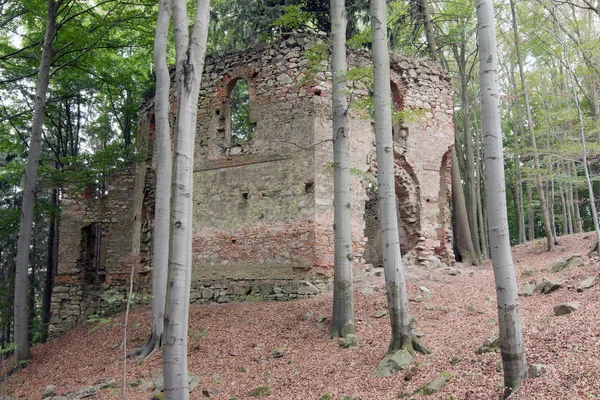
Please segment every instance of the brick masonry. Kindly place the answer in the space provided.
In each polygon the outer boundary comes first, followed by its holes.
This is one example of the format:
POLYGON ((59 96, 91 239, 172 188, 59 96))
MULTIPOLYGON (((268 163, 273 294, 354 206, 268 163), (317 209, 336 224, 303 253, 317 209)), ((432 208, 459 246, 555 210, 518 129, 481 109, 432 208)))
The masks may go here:
MULTIPOLYGON (((333 263, 333 182, 331 130, 331 73, 325 61, 317 71, 306 58, 307 51, 328 38, 314 34, 297 34, 248 50, 206 59, 199 101, 194 175, 193 254, 191 302, 198 303, 243 300, 282 300, 312 296, 330 288, 333 263), (252 139, 243 145, 231 144, 229 137, 229 95, 238 78, 249 81, 250 117, 253 127, 252 139)), ((136 291, 150 292, 155 163, 153 101, 148 98, 139 111, 137 146, 149 159, 110 177, 107 195, 63 193, 58 272, 52 306, 51 334, 55 337, 92 315, 114 313, 122 303, 110 301, 115 292, 124 292, 131 266, 135 265, 136 291)), ((454 140, 451 87, 447 73, 431 62, 391 55, 393 102, 405 119, 394 126, 397 190, 402 249, 407 262, 434 267, 453 262, 448 201, 450 197, 450 153, 454 140)), ((373 122, 364 112, 351 109, 349 116, 351 142, 353 235, 356 267, 382 263, 376 197, 368 189, 377 171, 373 122)), ((369 67, 371 58, 366 50, 348 53, 349 67, 369 67)), ((358 82, 352 91, 352 102, 357 102, 369 92, 358 82)))

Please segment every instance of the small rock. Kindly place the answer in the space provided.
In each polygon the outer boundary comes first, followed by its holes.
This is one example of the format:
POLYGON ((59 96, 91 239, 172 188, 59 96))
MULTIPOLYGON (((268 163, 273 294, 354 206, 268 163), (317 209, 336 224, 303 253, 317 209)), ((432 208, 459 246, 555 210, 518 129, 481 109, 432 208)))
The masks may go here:
POLYGON ((155 384, 151 381, 142 380, 139 385, 138 388, 139 391, 143 391, 144 392, 148 391, 153 390, 155 389, 154 385, 155 384))
POLYGON ((320 293, 319 289, 311 283, 309 282, 303 282, 298 288, 298 289, 297 293, 303 295, 315 295, 320 293))
POLYGON ((439 374, 431 381, 425 385, 415 391, 414 394, 429 395, 440 392, 445 386, 448 380, 446 375, 439 374))
POLYGON ((159 375, 154 377, 153 381, 155 388, 155 390, 159 392, 163 392, 164 390, 164 386, 163 375, 162 373, 159 375))
POLYGON ((518 296, 527 297, 532 295, 534 291, 535 288, 531 284, 527 283, 524 283, 520 288, 518 292, 518 296))
POLYGON ((593 287, 595 283, 596 278, 594 276, 590 276, 592 277, 589 277, 579 283, 579 287, 577 288, 577 292, 582 292, 593 287))
POLYGON ((536 287, 534 291, 537 293, 546 294, 548 294, 564 286, 565 282, 564 280, 560 279, 551 280, 547 280, 545 277, 536 287))
POLYGON ((266 397, 270 395, 270 387, 268 386, 263 386, 253 389, 248 392, 248 396, 255 397, 266 397))
POLYGON ((500 341, 499 337, 492 337, 494 338, 489 338, 485 341, 483 345, 478 348, 475 352, 477 354, 481 354, 493 352, 499 350, 500 346, 500 341))
POLYGON ((98 390, 102 390, 110 388, 115 388, 120 387, 120 384, 116 383, 116 380, 113 378, 105 378, 97 381, 94 385, 98 390))
POLYGON ((339 340, 339 346, 343 348, 347 348, 354 347, 358 345, 358 338, 353 334, 347 334, 347 335, 339 340))
POLYGON ((425 286, 420 286, 419 289, 420 291, 430 294, 431 292, 431 290, 425 286))
POLYGON ((530 364, 528 370, 528 377, 531 378, 537 378, 541 376, 544 371, 546 367, 544 364, 530 364))
POLYGON ((434 310, 434 307, 430 305, 425 305, 425 310, 432 311, 430 310, 434 310))
POLYGON ((317 321, 315 322, 321 323, 327 320, 327 317, 322 315, 317 315, 315 319, 317 321))
POLYGON ((198 387, 199 383, 199 377, 193 374, 188 374, 188 382, 189 392, 192 393, 198 387))
POLYGON ((376 319, 381 318, 387 315, 387 311, 383 310, 381 310, 376 312, 371 316, 376 319))
POLYGON ((73 398, 76 399, 81 399, 93 396, 97 394, 98 390, 93 386, 84 386, 76 392, 73 398))
POLYGON ((284 352, 283 350, 278 348, 274 348, 271 352, 271 357, 274 358, 281 358, 284 356, 284 352))
POLYGON ((47 385, 44 389, 42 394, 42 398, 46 398, 51 396, 55 396, 56 392, 56 386, 51 384, 52 385, 47 385))
POLYGON ((417 303, 422 302, 426 299, 422 296, 420 295, 410 299, 411 302, 415 302, 417 303))
POLYGON ((389 354, 384 357, 372 374, 374 376, 393 376, 401 370, 403 370, 412 362, 413 358, 411 354, 406 349, 402 349, 393 354, 389 354))
POLYGON ((555 273, 563 271, 567 271, 575 267, 578 267, 584 264, 582 258, 580 254, 573 254, 554 263, 551 268, 551 273, 555 273))
POLYGON ((212 398, 217 396, 218 395, 220 391, 217 389, 203 389, 203 391, 202 392, 205 397, 212 398))
POLYGON ((360 289, 359 288, 359 293, 360 293, 365 296, 373 295, 374 291, 372 287, 365 287, 360 289))
POLYGON ((420 372, 420 369, 416 366, 411 366, 406 370, 404 378, 407 381, 411 380, 414 377, 420 372))
POLYGON ((556 316, 560 316, 568 314, 575 311, 580 307, 580 303, 576 302, 570 302, 568 303, 560 304, 554 307, 554 312, 556 316))

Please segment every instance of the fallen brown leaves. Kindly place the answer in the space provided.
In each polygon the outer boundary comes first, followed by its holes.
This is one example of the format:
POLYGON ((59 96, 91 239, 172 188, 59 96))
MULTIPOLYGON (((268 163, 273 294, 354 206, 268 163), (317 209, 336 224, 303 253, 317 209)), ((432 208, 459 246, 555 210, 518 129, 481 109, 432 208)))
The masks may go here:
MULTIPOLYGON (((424 334, 423 341, 433 354, 417 357, 420 372, 406 382, 401 375, 388 378, 372 378, 370 374, 386 351, 389 334, 388 319, 371 317, 387 305, 381 277, 367 276, 357 281, 357 288, 376 285, 380 290, 355 295, 358 347, 343 349, 327 336, 331 311, 331 293, 308 300, 280 303, 243 303, 192 307, 190 317, 189 370, 200 377, 200 386, 192 395, 193 400, 203 398, 202 389, 218 389, 217 399, 246 398, 249 391, 260 386, 270 386, 272 399, 318 399, 327 392, 336 400, 343 395, 354 395, 363 400, 393 399, 400 393, 413 392, 442 371, 451 371, 452 378, 443 391, 427 398, 447 400, 452 394, 458 399, 499 399, 501 392, 498 386, 502 376, 499 353, 476 355, 475 350, 488 338, 498 333, 492 268, 488 265, 481 268, 462 267, 459 276, 450 276, 439 270, 408 269, 410 298, 419 295, 419 285, 431 289, 433 296, 410 306, 416 321, 416 328, 424 334), (281 349, 283 357, 272 358, 272 349, 281 349), (316 316, 328 316, 322 324, 316 321, 316 316)), ((563 237, 553 253, 546 253, 538 241, 514 248, 514 256, 519 284, 552 276, 549 271, 550 265, 559 258, 575 253, 583 253, 586 265, 566 273, 567 286, 547 295, 537 295, 520 299, 528 361, 547 365, 542 378, 527 380, 512 399, 600 399, 600 284, 582 293, 576 293, 577 284, 586 277, 600 275, 599 258, 587 260, 587 252, 595 238, 593 234, 563 237), (565 316, 555 317, 552 310, 556 304, 575 300, 581 303, 580 310, 565 316), (524 270, 534 270, 530 276, 521 277, 524 270)), ((55 384, 59 394, 71 392, 104 378, 121 379, 121 348, 123 316, 115 316, 106 324, 94 323, 79 327, 61 338, 33 348, 34 358, 29 366, 9 377, 8 392, 10 396, 28 399, 40 399, 45 385, 55 384)), ((142 344, 149 330, 150 314, 147 308, 133 309, 129 325, 130 349, 142 344)), ((143 378, 151 381, 151 372, 161 368, 161 355, 155 354, 142 365, 128 365, 128 381, 143 378)), ((126 399, 147 399, 151 393, 129 387, 126 399)), ((120 399, 119 389, 105 389, 94 399, 120 399)))

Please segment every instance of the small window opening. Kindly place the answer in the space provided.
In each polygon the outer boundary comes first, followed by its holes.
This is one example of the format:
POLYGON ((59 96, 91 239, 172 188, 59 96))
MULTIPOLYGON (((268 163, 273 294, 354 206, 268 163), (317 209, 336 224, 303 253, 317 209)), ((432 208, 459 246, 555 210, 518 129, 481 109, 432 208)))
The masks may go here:
POLYGON ((231 94, 230 100, 231 114, 231 119, 230 142, 232 145, 239 144, 243 144, 247 142, 251 139, 253 125, 250 120, 249 84, 247 80, 240 79, 236 82, 231 94))
POLYGON ((231 239, 231 243, 234 244, 238 243, 237 242, 237 240, 235 239, 231 239))
POLYGON ((242 193, 242 198, 246 200, 249 199, 249 193, 242 193))
POLYGON ((84 282, 91 285, 104 282, 106 277, 106 271, 101 261, 101 253, 102 227, 100 223, 93 223, 82 228, 81 255, 81 259, 83 263, 84 275, 84 282))
POLYGON ((305 183, 305 192, 306 194, 310 194, 314 193, 314 182, 307 182, 309 183, 305 183))

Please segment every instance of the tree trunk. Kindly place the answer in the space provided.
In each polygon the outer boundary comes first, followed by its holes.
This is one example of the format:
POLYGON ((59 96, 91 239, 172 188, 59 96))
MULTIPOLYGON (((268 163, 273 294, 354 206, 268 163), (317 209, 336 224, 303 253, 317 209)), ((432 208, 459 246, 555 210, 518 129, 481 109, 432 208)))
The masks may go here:
POLYGON ((347 70, 346 53, 346 13, 344 0, 331 0, 332 56, 332 116, 334 172, 334 249, 335 253, 334 276, 333 311, 331 333, 331 337, 343 337, 354 332, 353 291, 351 209, 350 181, 349 140, 347 112, 348 108, 347 99, 346 74, 347 70))
POLYGON ((483 167, 480 162, 481 158, 481 153, 480 148, 481 136, 479 130, 476 125, 476 140, 475 165, 477 177, 476 182, 476 204, 479 233, 481 244, 481 253, 484 259, 489 259, 488 247, 488 238, 486 233, 483 212, 482 200, 481 185, 483 173, 483 167))
POLYGON ((457 157, 454 151, 452 153, 452 167, 451 171, 452 185, 452 202, 454 218, 454 238, 457 251, 460 261, 468 265, 478 265, 478 259, 475 254, 468 224, 466 207, 457 157))
POLYGON ((59 220, 59 208, 58 189, 52 189, 51 204, 52 208, 50 216, 48 239, 46 273, 44 285, 42 305, 42 316, 43 334, 42 341, 45 342, 48 337, 48 331, 51 314, 51 308, 52 292, 54 284, 54 279, 57 267, 59 220))
POLYGON ((371 0, 372 49, 374 69, 374 84, 376 143, 378 170, 378 187, 380 218, 382 235, 382 249, 388 304, 391 326, 391 340, 387 353, 392 353, 406 347, 411 353, 422 350, 412 329, 412 318, 409 311, 408 298, 400 250, 396 202, 394 168, 394 154, 392 132, 390 75, 389 58, 387 42, 386 9, 385 0, 371 0))
POLYGON ((166 57, 167 44, 171 14, 171 0, 160 0, 155 36, 154 51, 154 62, 156 74, 155 108, 156 140, 157 156, 155 202, 155 220, 153 240, 152 285, 152 332, 143 346, 133 351, 128 357, 136 357, 138 361, 142 361, 161 347, 163 338, 165 305, 166 300, 169 257, 170 212, 171 194, 172 166, 171 135, 169 120, 170 77, 166 57))
POLYGON ((189 301, 192 259, 192 230, 194 154, 196 130, 197 105, 205 54, 209 21, 209 0, 197 0, 192 36, 188 34, 189 30, 185 0, 173 0, 172 11, 176 52, 176 81, 178 98, 171 210, 171 227, 169 265, 164 323, 163 357, 164 391, 167 400, 189 400, 189 389, 187 363, 187 352, 189 301))
MULTIPOLYGON (((461 111, 463 126, 465 151, 466 161, 464 173, 465 173, 465 195, 467 214, 474 250, 477 258, 481 260, 481 250, 477 218, 476 186, 475 179, 475 168, 473 142, 471 133, 469 115, 470 113, 469 108, 467 87, 466 66, 460 71, 461 91, 461 111)), ((464 57, 464 50, 462 53, 464 57)))
MULTIPOLYGON (((589 172, 587 161, 587 155, 585 135, 585 128, 582 110, 579 102, 577 86, 571 68, 565 46, 559 35, 558 37, 563 51, 563 55, 565 59, 565 63, 574 97, 575 104, 578 114, 580 133, 580 140, 582 147, 582 161, 588 192, 593 222, 596 234, 597 234, 596 248, 600 249, 600 228, 595 201, 593 188, 589 172)), ((555 17, 555 21, 559 27, 561 22, 555 17)), ((576 218, 578 227, 580 218, 576 218)))
POLYGON ((560 191, 562 207, 562 234, 564 235, 568 235, 568 225, 567 218, 568 220, 567 213, 567 206, 565 197, 564 192, 565 191, 561 183, 560 191))
MULTIPOLYGON (((569 234, 574 234, 576 230, 576 220, 574 203, 573 194, 574 190, 573 189, 573 184, 570 182, 568 182, 567 187, 567 196, 568 216, 568 220, 569 234)), ((571 166, 570 162, 567 162, 567 172, 571 177, 571 166)))
POLYGON ((527 121, 531 139, 535 173, 536 173, 536 182, 542 214, 545 233, 547 241, 547 250, 552 251, 554 244, 552 234, 550 221, 544 193, 538 153, 529 100, 524 74, 524 70, 520 52, 520 43, 515 5, 513 0, 510 0, 516 53, 521 82, 521 88, 523 92, 527 121))
POLYGON ((499 102, 498 67, 494 11, 492 0, 478 0, 476 8, 477 12, 481 86, 482 121, 485 161, 485 186, 492 260, 496 285, 501 352, 503 364, 505 392, 504 397, 508 397, 512 392, 520 387, 521 381, 527 377, 527 369, 517 293, 517 285, 510 245, 505 193, 504 158, 503 152, 499 102))
POLYGON ((550 199, 549 206, 551 212, 552 230, 554 240, 554 244, 557 245, 559 244, 555 221, 555 208, 554 204, 555 194, 554 181, 554 177, 552 177, 551 182, 551 195, 550 199))
POLYGON ((520 158, 517 154, 515 157, 515 164, 516 180, 515 185, 516 189, 515 194, 517 198, 517 204, 518 232, 518 243, 523 243, 526 241, 525 216, 524 208, 523 203, 523 196, 522 181, 520 163, 520 158))
POLYGON ((56 21, 59 4, 54 0, 48 0, 46 27, 36 89, 32 127, 24 185, 19 234, 18 253, 16 259, 16 266, 14 307, 15 363, 31 359, 31 354, 28 340, 27 279, 29 263, 29 256, 34 212, 35 190, 44 118, 47 92, 49 84, 53 49, 52 45, 56 32, 56 21))
POLYGON ((581 201, 580 203, 578 191, 575 187, 573 193, 574 208, 575 210, 575 216, 577 231, 578 233, 583 232, 583 222, 580 211, 580 207, 581 201))
POLYGON ((433 61, 439 62, 439 58, 437 52, 437 46, 435 38, 434 29, 432 21, 429 0, 421 0, 421 5, 423 12, 423 19, 424 29, 427 41, 430 56, 433 61))
POLYGON ((527 182, 527 199, 528 205, 527 203, 528 215, 528 240, 531 241, 535 240, 535 227, 534 212, 532 204, 532 191, 531 184, 527 182))

